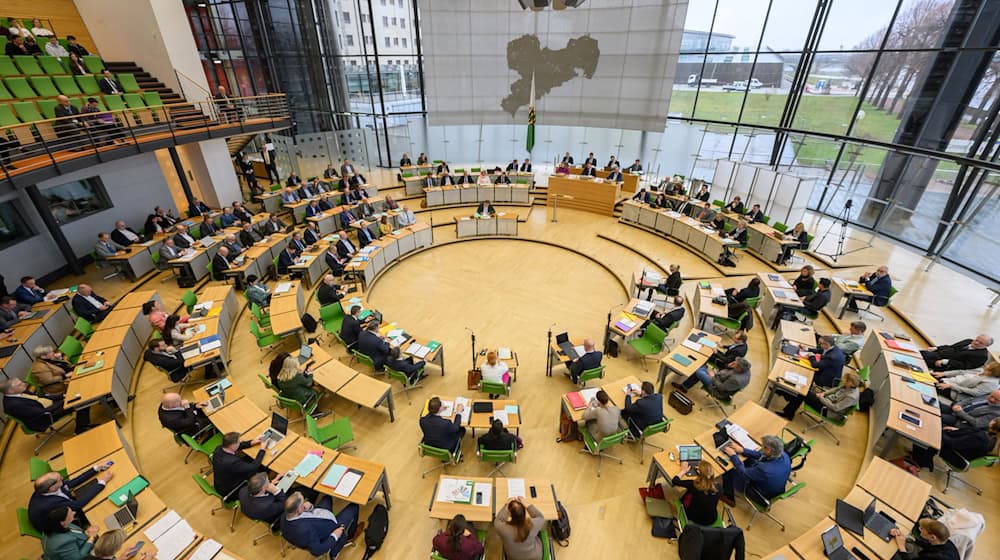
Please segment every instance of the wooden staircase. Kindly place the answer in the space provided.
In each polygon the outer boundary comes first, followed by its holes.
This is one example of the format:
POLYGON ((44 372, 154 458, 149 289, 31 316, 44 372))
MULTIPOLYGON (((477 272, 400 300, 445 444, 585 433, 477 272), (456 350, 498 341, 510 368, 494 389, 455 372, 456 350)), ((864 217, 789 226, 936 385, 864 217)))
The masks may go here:
POLYGON ((242 150, 256 135, 254 134, 244 135, 234 136, 226 138, 227 144, 229 150, 230 156, 234 156, 242 150))
POLYGON ((140 88, 144 91, 153 91, 158 92, 171 119, 181 128, 204 124, 204 114, 193 105, 187 102, 179 93, 175 92, 134 62, 130 61, 121 61, 113 62, 105 61, 105 67, 115 74, 122 73, 129 73, 134 76, 140 88))

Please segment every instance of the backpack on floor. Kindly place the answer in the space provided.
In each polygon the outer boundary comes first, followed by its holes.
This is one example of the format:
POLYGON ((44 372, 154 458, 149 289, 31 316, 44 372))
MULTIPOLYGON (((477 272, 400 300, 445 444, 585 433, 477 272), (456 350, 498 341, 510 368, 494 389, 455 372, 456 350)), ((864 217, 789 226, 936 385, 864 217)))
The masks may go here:
POLYGON ((613 340, 609 340, 606 349, 605 347, 605 352, 611 357, 619 357, 619 346, 618 342, 613 340))
POLYGON ((311 334, 316 332, 318 327, 318 323, 316 319, 311 314, 307 312, 302 315, 301 320, 302 325, 306 332, 311 334))
POLYGON ((550 533, 554 541, 563 547, 568 546, 568 542, 571 534, 571 527, 567 512, 563 505, 557 500, 555 504, 557 511, 557 519, 551 523, 550 533))
POLYGON ((377 504, 373 510, 367 521, 367 525, 365 529, 365 542, 366 548, 363 560, 369 559, 383 544, 389 528, 389 522, 387 509, 381 504, 377 504))

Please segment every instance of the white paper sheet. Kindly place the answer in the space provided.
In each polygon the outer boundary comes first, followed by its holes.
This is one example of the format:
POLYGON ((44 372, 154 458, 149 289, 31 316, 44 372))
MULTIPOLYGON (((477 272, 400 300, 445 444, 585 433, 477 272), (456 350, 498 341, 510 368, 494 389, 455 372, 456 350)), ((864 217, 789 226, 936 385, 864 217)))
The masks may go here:
POLYGON ((480 507, 490 507, 492 500, 492 486, 490 483, 476 482, 473 489, 473 498, 472 505, 480 507), (476 496, 481 493, 483 498, 477 503, 476 496))
POLYGON ((181 519, 180 515, 175 510, 171 510, 157 521, 144 530, 144 534, 149 541, 154 541, 162 535, 181 519))
POLYGON ((179 556, 196 538, 195 532, 185 520, 181 519, 157 539, 152 542, 157 549, 157 560, 173 560, 179 556))
POLYGON ((216 556, 218 552, 222 550, 222 545, 213 539, 210 538, 203 541, 195 550, 191 555, 188 560, 210 560, 216 556))
POLYGON ((507 489, 509 498, 516 497, 526 497, 526 489, 525 480, 521 478, 512 478, 507 480, 507 489))
POLYGON ((362 477, 362 475, 356 472, 349 471, 344 474, 340 481, 334 490, 334 493, 346 497, 352 493, 362 477))

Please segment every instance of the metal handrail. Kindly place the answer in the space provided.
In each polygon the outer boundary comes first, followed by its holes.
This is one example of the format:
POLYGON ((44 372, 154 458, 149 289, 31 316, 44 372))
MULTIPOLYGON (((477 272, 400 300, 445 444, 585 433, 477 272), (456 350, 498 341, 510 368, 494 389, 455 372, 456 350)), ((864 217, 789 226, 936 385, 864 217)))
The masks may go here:
POLYGON ((196 133, 206 134, 211 138, 231 136, 246 133, 247 126, 274 125, 279 121, 291 120, 286 94, 267 94, 213 101, 181 102, 150 107, 130 108, 46 119, 0 128, 0 172, 9 180, 18 174, 51 166, 61 172, 60 163, 85 155, 95 155, 103 162, 102 153, 110 148, 134 146, 138 152, 142 143, 169 139, 175 143, 179 138, 196 133), (185 110, 186 115, 174 116, 170 111, 185 110), (7 169, 9 164, 16 166, 15 170, 7 169))

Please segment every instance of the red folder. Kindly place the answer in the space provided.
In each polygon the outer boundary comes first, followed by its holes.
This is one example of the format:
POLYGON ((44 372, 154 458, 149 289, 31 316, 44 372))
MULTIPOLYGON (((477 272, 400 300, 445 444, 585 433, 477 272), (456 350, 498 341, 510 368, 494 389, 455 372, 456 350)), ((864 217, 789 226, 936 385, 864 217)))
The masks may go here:
POLYGON ((576 410, 578 410, 586 408, 586 403, 583 397, 580 392, 571 392, 566 394, 567 400, 572 407, 576 410))

